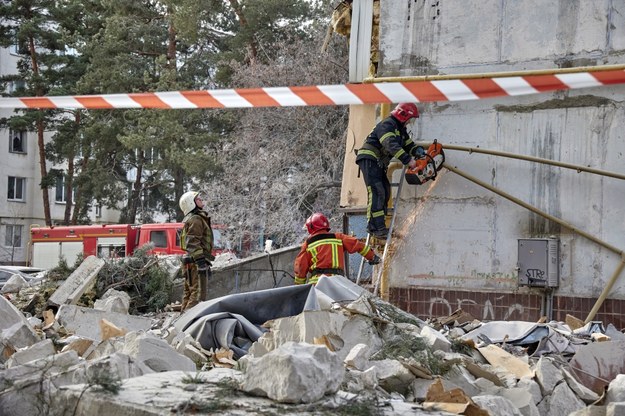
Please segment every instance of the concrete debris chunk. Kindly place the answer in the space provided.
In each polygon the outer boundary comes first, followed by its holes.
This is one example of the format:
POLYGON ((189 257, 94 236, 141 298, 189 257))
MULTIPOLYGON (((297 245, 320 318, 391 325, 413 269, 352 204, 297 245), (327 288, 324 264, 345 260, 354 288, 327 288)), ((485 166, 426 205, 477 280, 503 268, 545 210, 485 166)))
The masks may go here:
POLYGON ((432 349, 437 350, 441 350, 447 352, 451 351, 451 342, 442 334, 429 326, 424 326, 421 330, 420 334, 423 339, 432 349))
POLYGON ((156 372, 180 370, 183 371, 196 371, 197 367, 191 359, 179 353, 164 340, 151 335, 139 332, 130 332, 123 337, 117 338, 115 343, 109 344, 110 348, 117 352, 125 354, 131 357, 135 360, 144 364, 151 369, 156 372))
POLYGON ((244 380, 241 385, 242 390, 255 395, 265 396, 282 403, 309 403, 321 399, 324 395, 336 392, 343 380, 344 370, 341 359, 334 353, 322 346, 300 343, 288 342, 261 357, 248 362, 244 380))
POLYGON ((71 333, 98 341, 102 341, 102 332, 100 326, 100 322, 104 319, 117 327, 129 331, 144 331, 150 329, 153 320, 144 317, 97 310, 89 308, 72 305, 62 305, 59 309, 56 315, 56 321, 71 333))
POLYGON ((94 302, 94 309, 101 310, 108 312, 114 312, 119 313, 128 314, 129 309, 130 305, 130 296, 125 292, 120 291, 113 289, 109 289, 104 293, 102 297, 94 302))
POLYGON ((494 415, 519 416, 526 416, 517 409, 511 401, 504 397, 491 395, 481 395, 479 396, 473 396, 472 399, 476 405, 485 410, 490 414, 494 415))
POLYGON ((556 367, 551 359, 545 357, 541 357, 536 364, 534 369, 536 378, 542 390, 543 395, 548 395, 554 389, 556 385, 562 381, 563 377, 562 373, 559 368, 556 367))
POLYGON ((358 370, 363 371, 369 366, 369 359, 371 355, 370 348, 365 344, 356 344, 350 351, 344 360, 345 365, 358 370))
POLYGON ((579 399, 569 387, 567 383, 559 383, 554 389, 549 396, 546 397, 539 405, 539 412, 542 408, 541 414, 545 414, 557 416, 567 416, 574 412, 583 408, 586 406, 584 402, 579 399))
POLYGON ((445 389, 441 380, 437 379, 430 387, 427 393, 423 408, 430 410, 443 410, 451 413, 475 416, 489 416, 489 412, 480 407, 460 389, 456 388, 448 390, 445 389))
POLYGON ((398 360, 386 359, 371 361, 372 366, 374 366, 376 370, 379 385, 387 392, 395 392, 406 395, 412 383, 415 379, 415 375, 398 360))
POLYGON ((588 404, 596 402, 601 397, 596 393, 589 389, 579 382, 572 373, 563 368, 561 370, 565 380, 569 386, 577 396, 583 401, 588 404))
POLYGON ((40 339, 30 325, 22 313, 7 299, 3 296, 0 296, 0 345, 4 347, 3 357, 2 362, 11 355, 13 351, 25 347, 32 345, 40 340, 40 339))
POLYGON ((94 283, 98 273, 105 264, 103 259, 93 256, 87 256, 78 267, 58 288, 49 298, 48 304, 55 307, 65 304, 75 304, 78 300, 94 283))
POLYGON ((107 339, 125 335, 128 331, 126 329, 120 328, 106 319, 101 319, 99 323, 100 330, 101 334, 101 340, 107 340, 107 339))
POLYGON ((625 402, 625 374, 619 374, 612 380, 608 386, 606 396, 606 403, 625 402))
POLYGON ((4 284, 0 290, 0 294, 11 293, 18 293, 22 289, 29 286, 29 284, 21 275, 17 274, 13 274, 4 284))
POLYGON ((6 367, 9 368, 13 367, 17 365, 22 365, 32 361, 54 355, 56 352, 52 339, 45 339, 29 347, 16 351, 6 363, 6 367))

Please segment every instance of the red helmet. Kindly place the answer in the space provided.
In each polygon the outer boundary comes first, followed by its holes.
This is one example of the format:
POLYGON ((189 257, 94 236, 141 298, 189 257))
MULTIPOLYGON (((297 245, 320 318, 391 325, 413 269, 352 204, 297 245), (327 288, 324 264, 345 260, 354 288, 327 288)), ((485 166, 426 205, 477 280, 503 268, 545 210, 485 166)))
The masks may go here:
POLYGON ((396 107, 391 113, 396 119, 402 123, 405 123, 412 118, 419 118, 419 112, 416 104, 412 103, 399 103, 396 107))
POLYGON ((317 231, 322 230, 330 230, 330 225, 328 219, 321 213, 313 213, 306 221, 305 225, 307 230, 310 235, 317 231))

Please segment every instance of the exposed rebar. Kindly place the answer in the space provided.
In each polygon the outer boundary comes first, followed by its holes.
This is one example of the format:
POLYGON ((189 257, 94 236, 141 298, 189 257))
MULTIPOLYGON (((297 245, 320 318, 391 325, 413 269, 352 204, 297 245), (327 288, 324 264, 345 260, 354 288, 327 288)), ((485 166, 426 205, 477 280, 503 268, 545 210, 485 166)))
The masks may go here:
MULTIPOLYGON (((443 150, 451 150, 464 151, 470 153, 478 153, 499 156, 551 165, 574 170, 578 172, 586 172, 615 178, 625 180, 625 174, 618 173, 569 163, 562 162, 531 156, 513 153, 486 149, 474 147, 470 147, 447 144, 443 145, 443 150)), ((432 142, 417 142, 417 144, 425 147, 430 145, 432 142)))

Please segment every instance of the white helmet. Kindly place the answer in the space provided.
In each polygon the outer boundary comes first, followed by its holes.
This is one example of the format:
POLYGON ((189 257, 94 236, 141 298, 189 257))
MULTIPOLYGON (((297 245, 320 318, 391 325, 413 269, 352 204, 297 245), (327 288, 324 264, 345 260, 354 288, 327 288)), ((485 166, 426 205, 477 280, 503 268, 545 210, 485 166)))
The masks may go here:
POLYGON ((182 195, 179 201, 179 205, 184 215, 186 215, 194 209, 196 208, 195 199, 199 193, 195 191, 188 191, 182 195))

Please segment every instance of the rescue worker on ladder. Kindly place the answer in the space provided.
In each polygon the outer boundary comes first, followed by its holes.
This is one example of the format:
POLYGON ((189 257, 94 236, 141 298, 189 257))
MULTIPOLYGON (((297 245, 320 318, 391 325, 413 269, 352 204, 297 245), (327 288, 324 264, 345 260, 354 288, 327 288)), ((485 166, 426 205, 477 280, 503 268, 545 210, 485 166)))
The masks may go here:
POLYGON ((321 275, 345 275, 344 266, 344 251, 351 253, 358 253, 367 259, 370 265, 379 264, 381 260, 370 247, 354 237, 340 233, 330 233, 330 225, 328 220, 322 213, 314 213, 307 219, 305 226, 310 236, 302 245, 301 249, 295 260, 294 266, 295 276, 295 285, 306 283, 308 273, 311 273, 307 283, 316 284, 321 275))
POLYGON ((179 201, 180 208, 185 216, 183 220, 184 224, 181 237, 181 248, 186 251, 182 260, 185 279, 183 300, 181 307, 181 313, 194 306, 201 300, 206 300, 208 279, 211 275, 210 263, 214 258, 212 251, 214 241, 210 218, 204 210, 204 202, 198 192, 190 191, 182 195, 179 201))
POLYGON ((425 152, 423 148, 415 144, 407 133, 407 125, 410 120, 418 118, 419 114, 417 106, 413 103, 399 103, 389 116, 376 125, 366 139, 362 147, 358 150, 356 161, 362 174, 367 187, 368 203, 367 207, 368 233, 378 238, 386 239, 388 232, 385 222, 385 217, 391 193, 390 183, 387 175, 387 171, 390 161, 394 157, 410 168, 414 168, 416 164, 415 158, 420 158, 424 156, 425 152))

